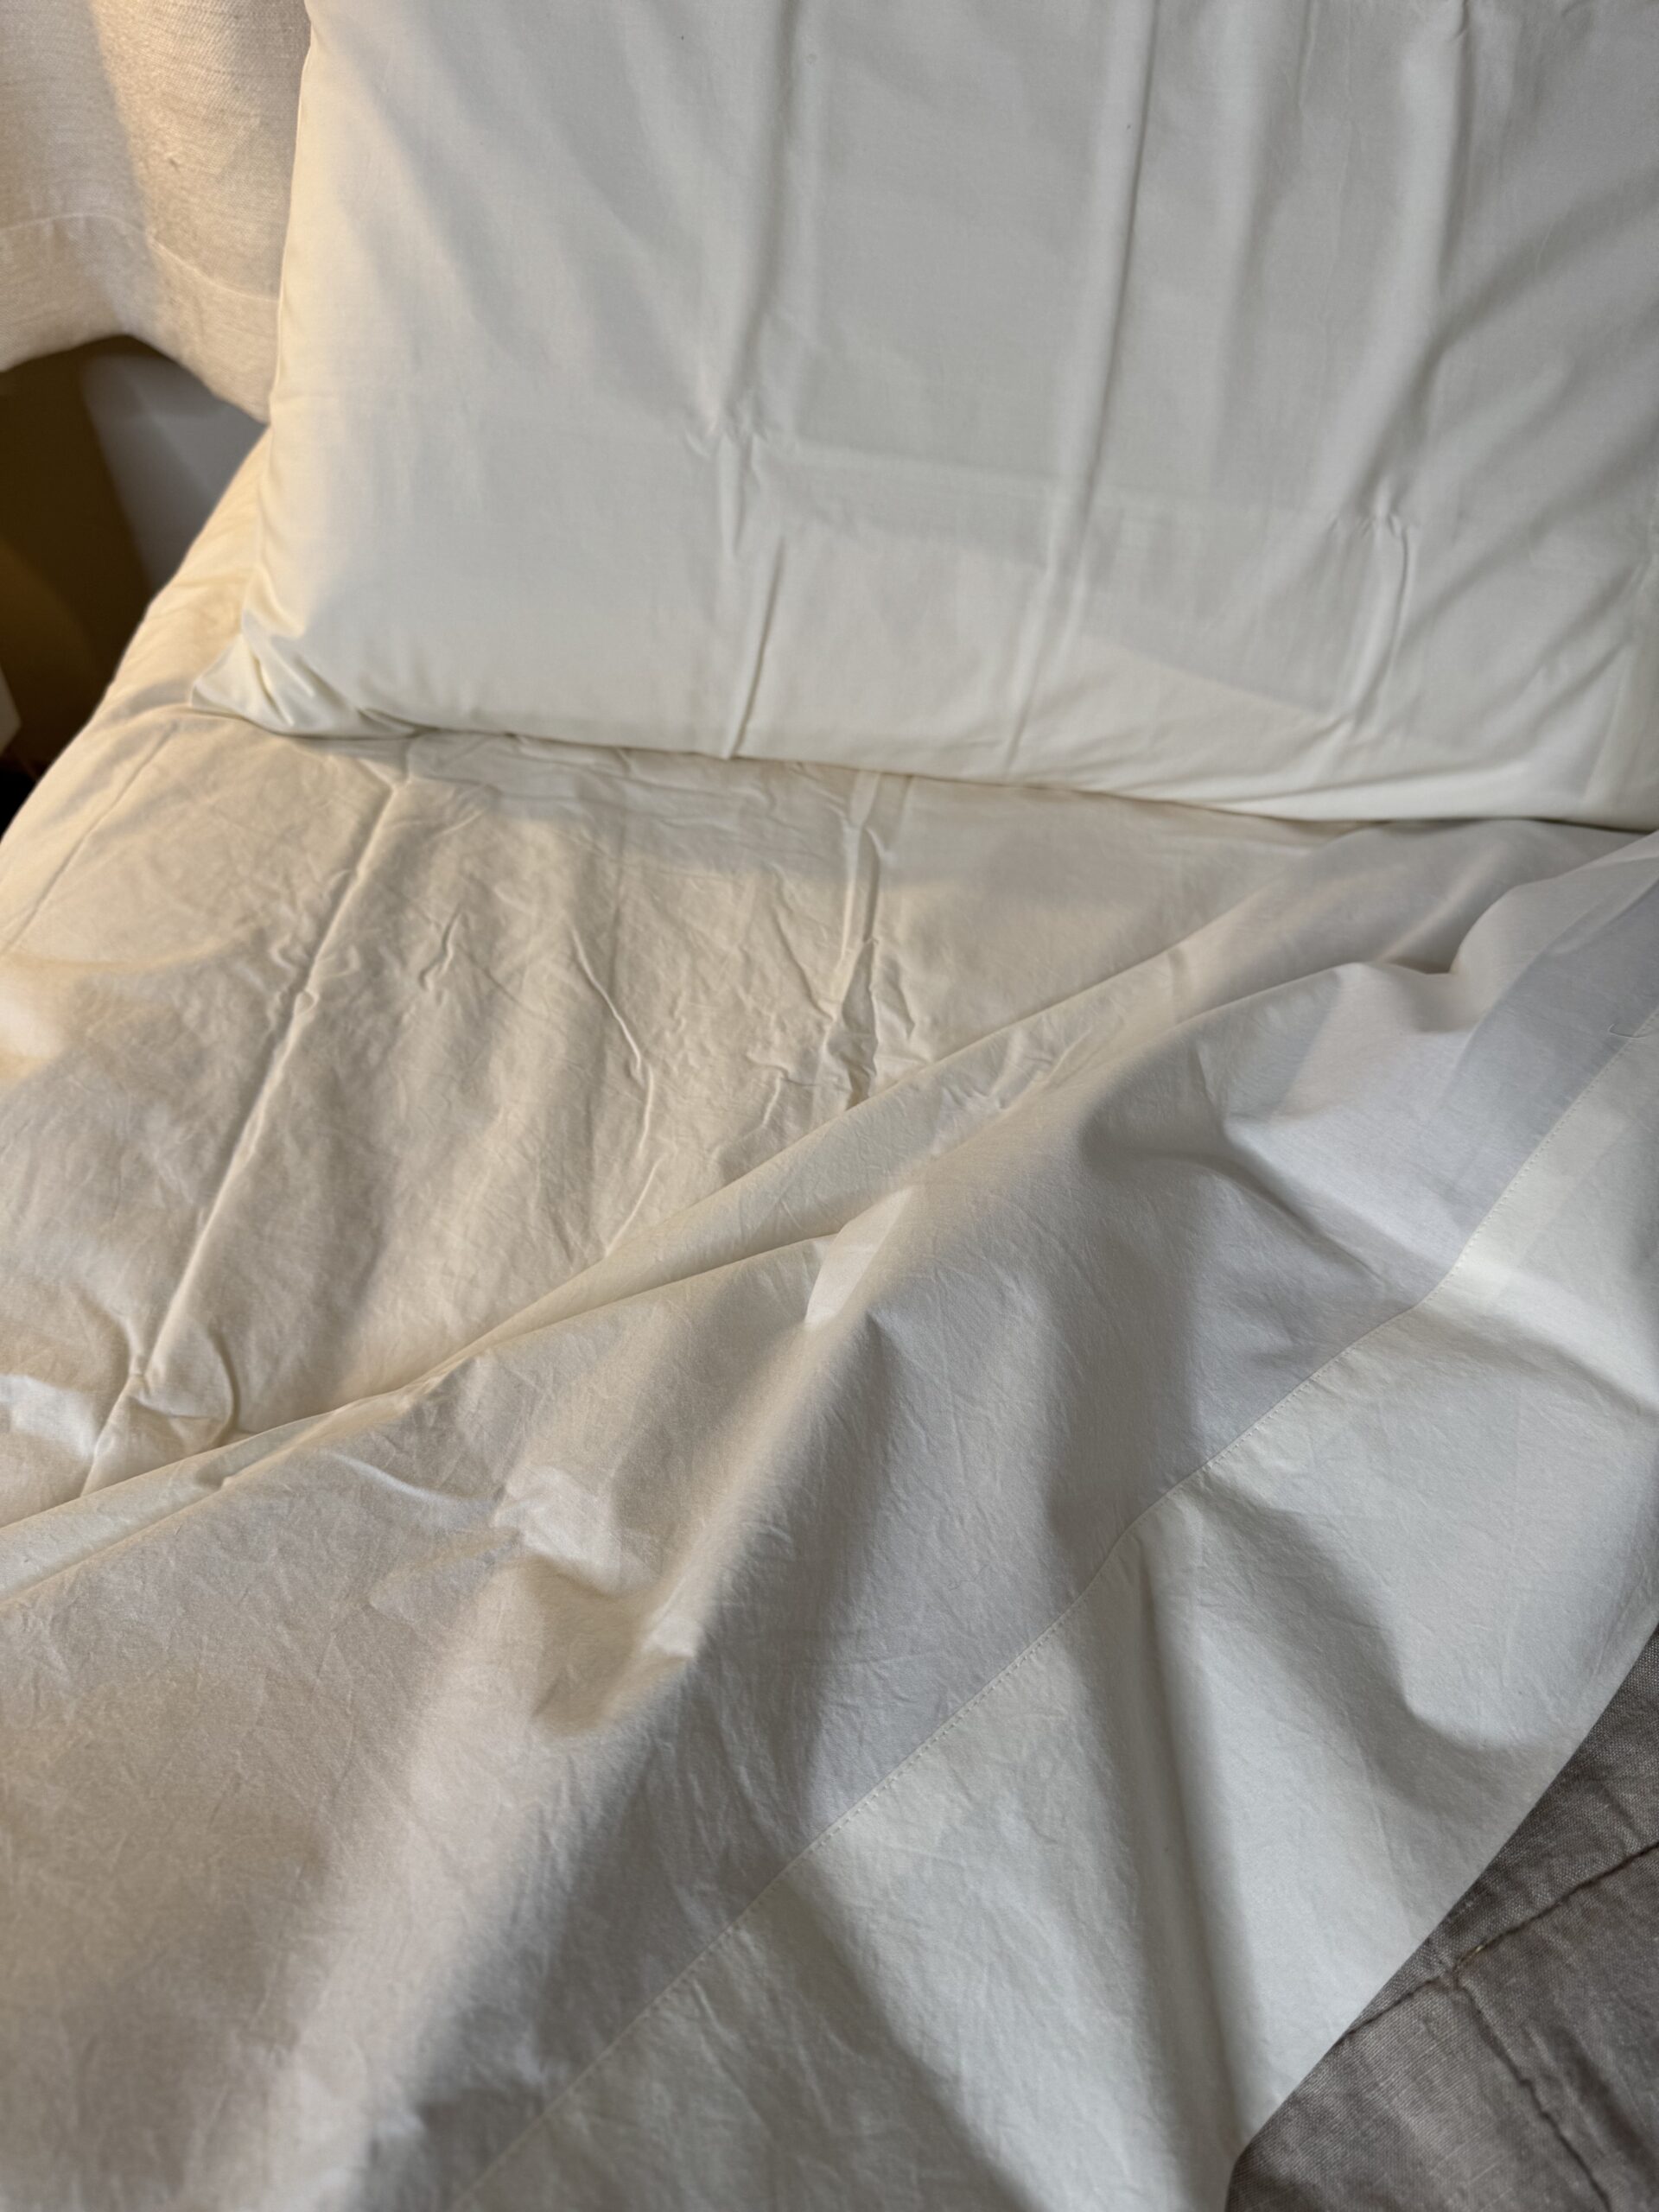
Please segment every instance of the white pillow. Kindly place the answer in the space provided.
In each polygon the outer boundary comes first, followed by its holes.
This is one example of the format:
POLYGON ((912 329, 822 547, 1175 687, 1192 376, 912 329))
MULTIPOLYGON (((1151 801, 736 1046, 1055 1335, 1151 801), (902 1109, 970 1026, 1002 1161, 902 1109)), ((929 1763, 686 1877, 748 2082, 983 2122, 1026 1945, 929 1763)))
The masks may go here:
POLYGON ((1620 0, 313 0, 259 558, 238 643, 198 695, 277 728, 315 734, 421 723, 1079 786, 1307 816, 1541 813, 1640 827, 1659 822, 1659 626, 1652 531, 1659 461, 1659 6, 1620 0))

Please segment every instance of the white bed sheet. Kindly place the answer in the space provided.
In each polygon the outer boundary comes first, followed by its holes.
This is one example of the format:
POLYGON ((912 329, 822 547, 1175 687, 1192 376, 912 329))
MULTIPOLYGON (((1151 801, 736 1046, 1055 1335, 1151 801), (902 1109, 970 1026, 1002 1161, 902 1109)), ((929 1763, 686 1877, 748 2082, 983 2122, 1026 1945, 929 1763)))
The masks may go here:
POLYGON ((146 623, 111 698, 0 847, 0 1320, 8 1463, 0 1558, 0 1807, 12 1932, 0 2003, 0 2196, 31 2208, 1217 2205, 1236 2152, 1503 1840, 1583 1732, 1659 1615, 1654 1465, 1659 860, 1653 842, 1527 823, 1343 832, 1096 798, 451 737, 334 747, 276 738, 182 704, 233 623, 248 548, 249 477, 146 623))
POLYGON ((337 747, 290 742, 184 705, 193 677, 234 628, 250 552, 257 461, 244 469, 187 569, 155 609, 108 701, 18 826, 4 853, 9 1007, 41 1006, 7 1097, 14 1129, 57 1122, 71 1096, 81 1189, 25 1192, 10 1291, 21 1324, 75 1295, 73 1375, 42 1422, 65 1454, 25 1509, 79 1489, 90 1452, 101 1481, 403 1382, 598 1260, 618 1240, 726 1185, 849 1106, 1008 1023, 1175 945, 1323 846, 1329 830, 1036 791, 457 735, 337 747))

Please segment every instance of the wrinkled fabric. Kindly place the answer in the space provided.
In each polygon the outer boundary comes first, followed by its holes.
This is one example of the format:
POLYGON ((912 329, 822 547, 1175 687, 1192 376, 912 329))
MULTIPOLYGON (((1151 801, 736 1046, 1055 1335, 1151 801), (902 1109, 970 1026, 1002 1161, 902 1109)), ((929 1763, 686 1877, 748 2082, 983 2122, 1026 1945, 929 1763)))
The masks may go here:
POLYGON ((1247 2150, 1234 2173, 1227 2212, 1644 2212, 1659 2196, 1659 1956, 1652 1936, 1659 1917, 1659 1638, 1651 1640, 1580 1751, 1473 1887, 1247 2150))
POLYGON ((0 2005, 0 2194, 24 2206, 446 2207, 1221 2205, 1236 2154, 1490 1859, 1582 1736, 1659 1618, 1659 1489, 1654 1476, 1659 849, 1591 830, 1519 823, 1341 831, 1093 798, 448 735, 315 746, 191 710, 184 695, 232 623, 249 558, 251 473, 143 631, 110 702, 0 844, 0 1112, 7 1522, 0 1536, 0 1816, 10 1932, 0 2005))
POLYGON ((607 9, 540 0, 310 0, 315 29, 296 161, 264 529, 238 638, 200 696, 278 729, 327 734, 432 725, 1099 791, 1314 819, 1528 816, 1659 828, 1659 15, 1648 0, 1425 1, 1224 0, 616 0, 607 9))
POLYGON ((0 365, 96 338, 123 334, 143 340, 185 363, 213 390, 263 419, 275 362, 277 283, 286 222, 300 72, 308 38, 304 0, 8 0, 0 12, 0 365))

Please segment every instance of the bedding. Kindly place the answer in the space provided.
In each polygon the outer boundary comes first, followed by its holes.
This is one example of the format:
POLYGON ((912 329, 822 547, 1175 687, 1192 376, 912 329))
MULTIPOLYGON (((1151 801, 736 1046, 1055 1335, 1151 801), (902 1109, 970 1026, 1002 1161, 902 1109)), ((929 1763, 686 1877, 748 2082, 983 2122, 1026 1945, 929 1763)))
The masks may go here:
POLYGON ((1491 1866, 1250 2145, 1235 2170, 1226 2212, 1644 2212, 1659 2196, 1659 1958, 1651 1934, 1659 1911, 1659 1637, 1650 1641, 1584 1745, 1491 1866))
POLYGON ((140 338, 185 363, 214 391, 261 419, 266 415, 276 349, 277 283, 287 214, 299 75, 308 37, 304 0, 22 0, 6 8, 0 38, 0 366, 114 334, 140 338))
POLYGON ((1659 1620, 1656 1284, 1659 842, 1566 823, 1298 824, 1098 797, 441 732, 298 743, 191 705, 192 680, 232 632, 252 556, 253 465, 141 632, 108 702, 0 842, 0 1308, 9 1466, 0 1552, 0 1806, 10 1933, 0 1992, 0 2195, 20 2206, 444 2207, 1220 2205, 1235 2156, 1487 1863, 1587 1730, 1659 1620))
POLYGON ((1659 15, 1647 0, 1430 0, 1408 8, 1325 0, 629 0, 600 11, 567 0, 312 0, 261 536, 239 634, 200 696, 276 728, 332 734, 429 725, 1078 787, 1314 818, 1543 815, 1644 830, 1659 824, 1659 15))

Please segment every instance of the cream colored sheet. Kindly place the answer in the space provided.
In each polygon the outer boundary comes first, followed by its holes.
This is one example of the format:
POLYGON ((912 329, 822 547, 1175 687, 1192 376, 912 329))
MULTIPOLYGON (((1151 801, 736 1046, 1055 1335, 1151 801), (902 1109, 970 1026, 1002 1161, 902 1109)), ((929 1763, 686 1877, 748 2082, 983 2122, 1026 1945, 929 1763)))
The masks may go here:
POLYGON ((99 1482, 399 1382, 598 1260, 620 1240, 731 1183, 846 1109, 1008 1022, 1173 946, 1322 847, 1329 831, 1036 792, 978 793, 934 782, 444 736, 381 747, 316 747, 183 708, 191 678, 233 627, 251 531, 249 468, 188 569, 154 612, 105 711, 60 766, 5 848, 6 1000, 22 1042, 8 1105, 42 1141, 73 1086, 75 1149, 89 1179, 70 1209, 58 1185, 25 1195, 10 1288, 23 1319, 73 1295, 76 1347, 63 1394, 41 1396, 41 1446, 14 1511, 74 1492, 90 1460, 99 1482))
POLYGON ((143 629, 111 700, 0 846, 0 1310, 8 1517, 0 1535, 0 1826, 8 1967, 0 1980, 0 2202, 32 2208, 1056 2207, 1219 2205, 1235 2152, 1491 1853, 1578 1738, 1659 1616, 1659 1503, 1654 1475, 1659 853, 1603 833, 1518 823, 1341 833, 1096 799, 454 737, 334 747, 277 739, 180 703, 232 623, 248 542, 245 480, 143 629))

